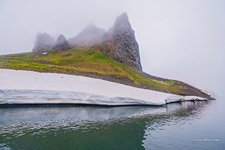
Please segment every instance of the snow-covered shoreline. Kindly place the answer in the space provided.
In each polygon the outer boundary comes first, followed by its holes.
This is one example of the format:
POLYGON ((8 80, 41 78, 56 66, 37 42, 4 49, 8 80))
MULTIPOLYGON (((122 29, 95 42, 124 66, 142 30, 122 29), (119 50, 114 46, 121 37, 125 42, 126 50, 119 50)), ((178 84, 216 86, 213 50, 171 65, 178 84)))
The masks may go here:
POLYGON ((107 81, 99 79, 95 79, 87 77, 71 75, 60 74, 52 73, 41 73, 30 71, 13 70, 5 69, 0 69, 0 104, 45 104, 58 104, 56 103, 65 104, 85 104, 110 105, 114 106, 123 105, 163 105, 167 103, 175 102, 179 101, 198 100, 208 100, 200 97, 192 96, 181 96, 160 92, 144 89, 137 88, 125 85, 107 81))

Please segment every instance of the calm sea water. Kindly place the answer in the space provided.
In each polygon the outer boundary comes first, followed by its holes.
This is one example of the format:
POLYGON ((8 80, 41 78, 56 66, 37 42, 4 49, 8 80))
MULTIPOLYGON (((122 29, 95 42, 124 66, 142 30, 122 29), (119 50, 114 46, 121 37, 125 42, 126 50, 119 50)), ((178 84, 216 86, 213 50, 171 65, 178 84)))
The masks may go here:
POLYGON ((70 107, 49 107, 5 108, 0 108, 0 149, 7 150, 15 149, 24 150, 59 150, 64 149, 68 150, 72 149, 111 150, 128 150, 155 149, 192 150, 204 149, 205 150, 225 150, 225 99, 220 97, 216 101, 202 102, 188 102, 175 104, 171 104, 165 107, 115 107, 111 108, 103 107, 86 107, 82 106, 70 107))

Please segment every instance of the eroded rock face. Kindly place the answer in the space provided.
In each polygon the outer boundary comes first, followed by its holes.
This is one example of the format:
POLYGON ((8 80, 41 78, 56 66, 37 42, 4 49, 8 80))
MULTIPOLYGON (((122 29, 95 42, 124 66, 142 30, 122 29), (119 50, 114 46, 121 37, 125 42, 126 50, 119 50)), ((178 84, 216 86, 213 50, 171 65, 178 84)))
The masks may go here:
POLYGON ((76 36, 68 40, 70 45, 75 46, 91 46, 98 43, 101 43, 103 39, 103 35, 107 32, 103 29, 98 27, 93 24, 90 24, 85 28, 76 36))
POLYGON ((61 34, 60 36, 59 34, 59 38, 58 36, 55 46, 52 48, 58 51, 66 50, 70 49, 70 46, 66 38, 61 34))
POLYGON ((142 70, 141 62, 140 61, 139 46, 136 40, 135 36, 134 31, 132 28, 127 15, 128 14, 124 13, 117 17, 117 18, 115 21, 114 25, 107 31, 106 39, 107 50, 106 50, 109 55, 114 59, 129 66, 133 67, 139 70, 142 70))
POLYGON ((34 43, 33 51, 43 50, 47 51, 45 50, 51 50, 55 44, 55 39, 46 33, 38 33, 36 36, 35 45, 34 43))

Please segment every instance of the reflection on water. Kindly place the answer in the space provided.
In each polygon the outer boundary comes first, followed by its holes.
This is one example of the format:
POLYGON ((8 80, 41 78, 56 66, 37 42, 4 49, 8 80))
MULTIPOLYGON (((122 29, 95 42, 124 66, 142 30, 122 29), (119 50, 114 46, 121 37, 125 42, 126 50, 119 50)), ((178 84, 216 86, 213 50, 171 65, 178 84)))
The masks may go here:
MULTIPOLYGON (((209 106, 208 102, 184 102, 186 103, 173 104, 163 107, 145 107, 141 106, 135 107, 85 107, 81 106, 73 107, 48 107, 12 108, 0 108, 0 149, 47 149, 45 150, 54 149, 117 149, 153 149, 160 148, 160 145, 167 142, 161 141, 163 133, 159 132, 165 127, 170 126, 175 126, 179 127, 202 117, 202 112, 209 106)), ((169 130, 175 130, 176 133, 176 127, 169 130)), ((165 133, 164 141, 167 138, 165 133)))

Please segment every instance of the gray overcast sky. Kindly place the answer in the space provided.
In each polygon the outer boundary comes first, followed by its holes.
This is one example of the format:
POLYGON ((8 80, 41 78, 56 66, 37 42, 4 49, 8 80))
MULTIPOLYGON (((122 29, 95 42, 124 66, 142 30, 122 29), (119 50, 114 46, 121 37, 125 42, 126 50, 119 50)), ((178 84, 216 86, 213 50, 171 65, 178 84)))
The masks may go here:
POLYGON ((31 51, 34 43, 34 39, 37 32, 46 32, 54 36, 62 33, 68 38, 75 36, 80 31, 89 23, 93 23, 100 27, 109 28, 113 23, 116 16, 126 11, 129 17, 137 38, 140 47, 141 59, 144 71, 154 75, 182 80, 189 83, 213 90, 220 93, 225 91, 225 0, 119 0, 39 0, 34 1, 28 0, 0 0, 0 54, 14 53, 18 52, 31 51))

